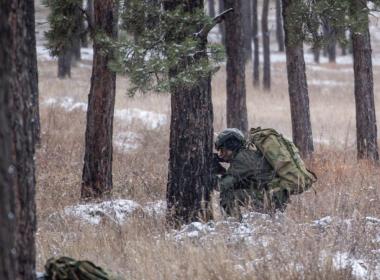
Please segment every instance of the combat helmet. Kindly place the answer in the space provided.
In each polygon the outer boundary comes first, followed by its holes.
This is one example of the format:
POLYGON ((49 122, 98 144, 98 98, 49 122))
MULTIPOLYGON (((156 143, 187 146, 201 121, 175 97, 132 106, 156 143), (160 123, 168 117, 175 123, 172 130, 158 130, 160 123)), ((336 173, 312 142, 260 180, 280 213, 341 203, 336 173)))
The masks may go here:
POLYGON ((215 148, 218 150, 223 147, 228 149, 230 150, 234 150, 238 149, 244 145, 245 143, 245 139, 244 135, 239 129, 235 128, 228 128, 219 133, 215 141, 215 148))

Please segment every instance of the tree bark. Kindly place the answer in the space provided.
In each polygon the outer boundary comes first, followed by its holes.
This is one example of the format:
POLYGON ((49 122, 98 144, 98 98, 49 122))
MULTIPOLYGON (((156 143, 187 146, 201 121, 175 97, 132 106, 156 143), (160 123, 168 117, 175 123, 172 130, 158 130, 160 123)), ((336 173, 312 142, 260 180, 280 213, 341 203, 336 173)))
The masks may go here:
POLYGON ((214 0, 208 0, 209 16, 213 18, 215 17, 215 5, 214 0))
MULTIPOLYGON (((366 25, 364 29, 359 31, 355 30, 352 31, 353 57, 353 61, 355 84, 356 125, 357 135, 357 155, 358 159, 367 159, 375 161, 379 160, 377 140, 377 134, 376 115, 374 97, 372 59, 371 55, 372 51, 368 26, 368 17, 366 14, 366 25)), ((356 0, 352 4, 352 8, 354 12, 365 10, 366 5, 366 1, 356 0)))
MULTIPOLYGON (((94 22, 94 0, 87 0, 87 2, 86 11, 89 17, 90 24, 91 26, 94 22)), ((124 0, 126 1, 128 0, 124 0)))
POLYGON ((10 280, 16 278, 17 272, 16 263, 17 265, 16 256, 14 253, 16 246, 16 239, 15 198, 16 179, 14 173, 9 172, 10 168, 14 168, 15 164, 12 153, 13 147, 12 122, 11 117, 13 112, 11 104, 12 96, 12 85, 13 73, 11 55, 11 51, 13 47, 11 26, 8 20, 10 16, 11 12, 12 3, 9 1, 2 4, 0 11, 0 40, 2 43, 0 46, 0 135, 0 279, 10 280))
POLYGON ((76 62, 81 60, 81 48, 82 34, 84 30, 82 12, 79 8, 75 8, 75 24, 77 28, 76 29, 73 37, 72 46, 72 61, 74 66, 76 66, 76 62))
MULTIPOLYGON (((110 195, 112 187, 112 147, 113 119, 115 98, 116 74, 108 68, 108 63, 112 58, 112 54, 103 54, 100 42, 94 41, 94 54, 90 93, 89 94, 85 143, 85 148, 84 165, 82 179, 81 197, 84 199, 91 198, 97 198, 110 195)), ((117 8, 116 1, 112 0, 94 0, 94 6, 95 26, 96 30, 100 30, 114 40, 117 35, 117 8)))
POLYGON ((260 83, 259 68, 259 49, 258 28, 258 21, 257 4, 257 0, 252 0, 252 34, 254 46, 253 61, 253 85, 257 87, 260 83))
MULTIPOLYGON (((171 225, 178 226, 182 224, 198 220, 206 220, 210 218, 209 204, 210 198, 210 190, 213 183, 211 171, 213 144, 213 112, 211 92, 211 76, 202 78, 191 88, 178 86, 171 88, 171 111, 170 138, 169 168, 167 190, 167 222, 171 225)), ((183 4, 186 11, 191 13, 203 8, 203 1, 185 1, 178 0, 164 2, 164 8, 167 10, 174 10, 178 5, 183 4)), ((170 69, 169 74, 170 77, 175 77, 180 70, 187 65, 192 63, 192 59, 188 58, 183 58, 175 69, 170 69)), ((194 58, 197 60, 206 57, 206 42, 204 41, 198 45, 199 54, 194 58)), ((166 38, 166 40, 173 40, 177 43, 180 43, 193 34, 183 34, 175 38, 166 38)), ((193 32, 199 31, 198 26, 194 26, 193 32)))
POLYGON ((330 63, 336 63, 336 42, 337 42, 335 29, 326 21, 325 21, 323 25, 324 29, 324 35, 327 39, 327 43, 326 47, 328 58, 330 63))
POLYGON ((320 62, 320 48, 318 46, 314 46, 312 50, 313 52, 314 62, 319 64, 320 62))
POLYGON ((296 35, 302 34, 302 28, 301 24, 294 24, 294 19, 289 16, 297 11, 297 1, 291 0, 282 0, 285 37, 286 56, 287 62, 288 86, 290 100, 292 127, 293 141, 299 149, 302 156, 307 157, 311 155, 314 149, 311 124, 310 119, 309 101, 303 49, 303 43, 302 38, 296 35))
POLYGON ((67 77, 70 78, 71 76, 71 67, 72 57, 72 53, 71 49, 67 47, 63 52, 58 55, 58 75, 57 73, 58 78, 63 79, 67 77))
MULTIPOLYGON (((29 72, 31 76, 30 80, 32 91, 32 101, 33 115, 32 119, 33 127, 33 136, 35 144, 39 145, 41 140, 40 135, 40 125, 39 102, 38 80, 37 59, 37 54, 36 47, 32 47, 29 49, 28 62, 29 60, 28 66, 29 72)), ((29 31, 26 39, 28 46, 36 46, 35 25, 35 14, 34 1, 27 1, 26 3, 27 7, 26 28, 29 31)))
POLYGON ((35 175, 34 156, 36 139, 35 134, 35 98, 37 83, 36 78, 37 69, 32 67, 37 65, 35 53, 35 45, 33 24, 34 18, 34 4, 33 1, 9 1, 2 4, 0 15, 0 38, 2 43, 0 47, 0 140, 0 210, 0 256, 0 279, 35 279, 35 260, 36 256, 35 247, 36 217, 35 200, 35 175))
POLYGON ((270 90, 271 84, 271 79, 270 58, 270 35, 268 25, 269 0, 264 0, 263 4, 262 17, 262 24, 263 46, 263 86, 265 90, 270 90))
POLYGON ((251 1, 249 0, 243 0, 245 1, 241 1, 241 16, 243 32, 244 43, 245 59, 246 62, 251 59, 252 55, 252 35, 251 37, 252 32, 251 27, 252 29, 252 20, 251 11, 252 13, 251 5, 251 1))
POLYGON ((280 52, 284 52, 285 48, 284 41, 284 34, 282 17, 281 2, 281 0, 276 0, 276 35, 278 46, 279 53, 280 52))
POLYGON ((227 16, 225 21, 226 31, 226 44, 227 64, 226 66, 227 76, 227 127, 234 127, 239 129, 245 133, 248 129, 247 111, 246 102, 245 74, 244 39, 242 25, 241 0, 225 0, 225 9, 233 8, 234 10, 231 14, 227 16))

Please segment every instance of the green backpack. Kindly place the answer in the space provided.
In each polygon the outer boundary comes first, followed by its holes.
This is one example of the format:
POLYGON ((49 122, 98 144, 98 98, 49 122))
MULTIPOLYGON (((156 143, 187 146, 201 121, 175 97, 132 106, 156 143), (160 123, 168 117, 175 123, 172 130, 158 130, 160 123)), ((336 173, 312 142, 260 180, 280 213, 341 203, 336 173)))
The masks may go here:
POLYGON ((114 279, 101 268, 89 261, 81 261, 77 260, 67 257, 60 257, 58 258, 50 258, 45 265, 46 272, 43 279, 52 280, 112 280, 114 279))
POLYGON ((254 145, 257 149, 261 151, 265 158, 274 169, 277 175, 268 185, 269 192, 274 192, 285 189, 289 194, 299 194, 309 189, 317 179, 316 175, 311 171, 307 169, 302 159, 296 146, 290 141, 273 129, 263 129, 259 128, 251 128, 249 136, 249 143, 254 145))

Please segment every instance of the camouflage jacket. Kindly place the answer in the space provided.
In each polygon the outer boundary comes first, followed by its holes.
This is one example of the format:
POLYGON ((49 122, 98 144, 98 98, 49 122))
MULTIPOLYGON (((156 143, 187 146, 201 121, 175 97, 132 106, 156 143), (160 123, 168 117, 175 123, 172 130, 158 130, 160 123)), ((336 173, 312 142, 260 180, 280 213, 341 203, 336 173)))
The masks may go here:
POLYGON ((241 189, 249 189, 252 191, 262 191, 266 186, 275 176, 275 172, 264 157, 261 152, 244 148, 237 152, 230 163, 230 165, 225 174, 219 181, 220 191, 223 192, 241 189))

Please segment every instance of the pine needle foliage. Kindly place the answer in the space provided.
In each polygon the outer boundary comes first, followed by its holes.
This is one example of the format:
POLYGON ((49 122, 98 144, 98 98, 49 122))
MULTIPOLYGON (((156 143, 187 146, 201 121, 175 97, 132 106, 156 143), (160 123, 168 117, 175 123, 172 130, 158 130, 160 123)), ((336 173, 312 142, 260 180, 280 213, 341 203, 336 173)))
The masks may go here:
MULTIPOLYGON (((50 50, 51 55, 57 56, 63 52, 63 51, 71 48, 75 37, 81 30, 81 26, 78 22, 79 18, 78 20, 78 8, 82 11, 81 9, 82 5, 82 0, 43 0, 43 4, 49 8, 51 12, 48 17, 48 21, 50 25, 50 29, 45 32, 45 37, 47 41, 46 47, 50 50)), ((81 11, 81 15, 84 17, 84 15, 81 11)))
POLYGON ((212 23, 212 19, 205 15, 204 11, 200 9, 191 12, 185 11, 184 6, 180 5, 174 10, 164 10, 162 1, 148 1, 130 0, 122 13, 122 30, 119 40, 112 44, 117 57, 111 66, 115 71, 127 74, 132 84, 128 92, 132 96, 138 91, 145 93, 149 91, 162 92, 167 92, 176 87, 186 88, 196 85, 200 78, 206 77, 218 69, 217 64, 224 60, 224 51, 222 46, 214 44, 207 44, 206 39, 199 38, 196 34, 204 26, 212 23), (176 70, 176 75, 169 78, 169 71, 176 70))
MULTIPOLYGON (((294 32, 288 35, 290 36, 289 40, 291 44, 301 41, 312 43, 320 46, 328 43, 328 39, 323 35, 321 26, 327 22, 333 29, 343 31, 343 32, 336 32, 337 38, 341 44, 348 44, 347 39, 345 35, 345 31, 350 30, 354 32, 362 32, 368 23, 368 16, 380 6, 380 0, 367 1, 367 5, 365 9, 356 9, 353 0, 292 0, 291 3, 286 11, 291 19, 289 30, 298 30, 303 32, 294 32)), ((365 2, 367 0, 361 0, 365 2)))

